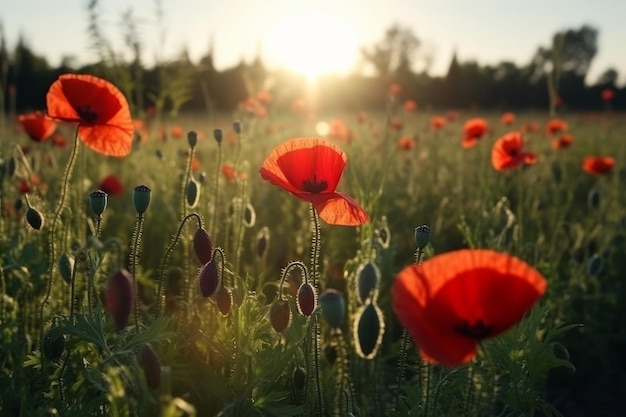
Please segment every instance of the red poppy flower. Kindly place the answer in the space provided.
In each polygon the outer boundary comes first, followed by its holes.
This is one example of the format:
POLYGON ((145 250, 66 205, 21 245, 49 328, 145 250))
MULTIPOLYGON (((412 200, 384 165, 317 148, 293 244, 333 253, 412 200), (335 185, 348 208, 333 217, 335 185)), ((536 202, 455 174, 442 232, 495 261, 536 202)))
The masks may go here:
POLYGON ((42 142, 49 138, 54 132, 57 126, 57 122, 47 117, 41 112, 32 112, 18 116, 18 120, 30 138, 37 142, 42 142))
POLYGON ((391 119, 390 126, 391 130, 396 131, 401 131, 403 127, 403 122, 399 119, 393 119, 392 121, 391 119))
POLYGON ((491 159, 493 167, 499 171, 511 170, 523 164, 529 165, 535 163, 537 159, 537 155, 529 152, 523 152, 523 142, 522 135, 518 132, 511 132, 498 139, 494 144, 492 150, 491 159))
POLYGON ((332 139, 340 140, 350 142, 354 139, 352 132, 344 121, 340 119, 334 119, 329 123, 329 128, 328 137, 332 139))
POLYGON ((431 119, 431 127, 435 130, 439 130, 446 124, 446 120, 445 118, 440 116, 436 116, 431 119))
POLYGON ((120 157, 129 154, 131 150, 133 134, 133 125, 128 103, 123 94, 111 83, 103 79, 84 74, 63 74, 51 85, 46 98, 49 117, 65 121, 78 123, 78 137, 91 149, 102 154, 120 157))
POLYGON ((392 83, 389 87, 389 95, 392 96, 397 96, 402 90, 402 88, 400 84, 398 83, 392 83))
POLYGON ((567 131, 568 127, 568 124, 564 121, 560 119, 552 119, 547 123, 546 128, 546 132, 551 135, 553 135, 561 133, 567 131))
POLYGON ((360 225, 369 221, 369 217, 356 201, 341 193, 335 192, 347 162, 347 156, 339 147, 328 141, 318 138, 297 138, 285 142, 274 149, 263 163, 259 171, 262 178, 273 184, 281 187, 295 196, 312 204, 323 220, 330 224, 343 225, 360 225))
POLYGON ((477 344, 480 340, 498 335, 517 323, 545 292, 547 283, 541 274, 518 258, 488 250, 470 250, 466 249, 438 255, 421 264, 407 267, 399 273, 392 287, 393 309, 400 322, 416 342, 421 355, 425 360, 451 367, 458 366, 470 361, 475 357, 477 344))
POLYGON ((480 140, 487 130, 488 125, 484 119, 480 118, 474 118, 467 121, 464 126, 464 138, 461 145, 465 148, 469 148, 472 147, 480 140))
POLYGON ((611 157, 599 156, 589 156, 584 158, 582 165, 583 170, 588 173, 594 175, 600 175, 608 173, 612 169, 615 164, 615 159, 611 157))
POLYGON ((501 117, 501 121, 504 125, 508 126, 514 123, 516 117, 514 113, 510 112, 505 112, 501 117))
POLYGON ((34 188, 42 189, 44 185, 43 181, 38 175, 34 173, 30 175, 29 179, 21 179, 18 188, 20 193, 23 194, 31 193, 34 188))
POLYGON ((260 103, 267 104, 271 102, 272 101, 272 97, 270 93, 267 91, 261 91, 256 94, 256 98, 260 103))
POLYGON ((227 179, 232 181, 236 179, 236 172, 235 168, 232 164, 228 163, 224 163, 226 164, 223 164, 220 170, 221 172, 227 179))
POLYGON ((119 195, 123 194, 124 190, 124 186, 120 179, 114 174, 110 174, 101 180, 99 185, 99 189, 103 191, 110 196, 119 195))
POLYGON ((54 134, 51 139, 53 145, 58 147, 62 149, 64 149, 68 148, 69 144, 68 139, 67 139, 63 136, 60 134, 54 134))
POLYGON ((181 126, 175 125, 177 126, 172 127, 170 133, 171 137, 174 139, 179 139, 183 138, 184 134, 185 133, 183 128, 181 126))
POLYGON ((454 111, 448 111, 446 115, 446 119, 451 122, 452 122, 458 119, 458 113, 454 111))
POLYGON ((305 110, 306 106, 306 103, 304 99, 300 98, 296 99, 291 102, 290 108, 293 113, 301 113, 305 110))
POLYGON ((572 136, 568 134, 563 134, 560 138, 552 140, 552 145, 553 149, 561 149, 568 148, 573 142, 573 138, 572 136))
POLYGON ((416 144, 416 140, 410 137, 404 136, 398 140, 398 147, 403 150, 407 150, 407 151, 415 148, 416 144))
POLYGON ((406 100, 403 105, 404 109, 407 111, 415 111, 418 107, 418 105, 416 101, 414 100, 406 100))
POLYGON ((601 99, 606 102, 613 100, 615 94, 614 90, 610 89, 611 88, 607 88, 601 91, 601 99))

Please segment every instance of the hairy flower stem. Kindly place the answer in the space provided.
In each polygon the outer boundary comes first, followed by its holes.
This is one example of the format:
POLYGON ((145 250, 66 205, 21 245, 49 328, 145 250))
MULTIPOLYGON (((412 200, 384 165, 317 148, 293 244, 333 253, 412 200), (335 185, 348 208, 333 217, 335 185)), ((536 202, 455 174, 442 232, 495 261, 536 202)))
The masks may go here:
POLYGON ((40 342, 43 341, 44 319, 44 309, 50 297, 52 288, 54 281, 54 276, 56 261, 56 233, 61 214, 66 204, 66 198, 68 194, 69 185, 73 169, 77 158, 80 142, 77 129, 74 139, 72 150, 64 171, 63 180, 60 197, 55 212, 51 226, 49 236, 48 280, 48 284, 45 297, 40 306, 39 318, 40 338, 40 342))
MULTIPOLYGON (((311 336, 313 340, 313 358, 314 362, 313 373, 313 377, 315 381, 315 388, 317 397, 318 409, 319 415, 324 415, 324 408, 323 395, 320 376, 320 358, 321 354, 320 349, 320 342, 319 315, 315 314, 313 318, 312 332, 311 336)), ((315 209, 311 204, 310 209, 312 224, 312 234, 311 257, 311 274, 312 284, 316 291, 318 291, 319 271, 318 267, 320 251, 320 226, 319 215, 315 209)))
POLYGON ((213 214, 210 229, 208 229, 215 234, 216 238, 218 233, 217 224, 217 219, 219 196, 220 169, 222 161, 222 149, 221 142, 219 142, 218 145, 217 161, 215 179, 214 205, 213 210, 213 214))
POLYGON ((161 303, 164 297, 163 292, 163 283, 167 267, 167 263, 175 247, 180 240, 183 229, 184 226, 189 219, 193 217, 196 219, 198 225, 198 229, 202 228, 202 221, 198 213, 193 212, 183 218, 179 226, 179 228, 175 236, 167 249, 161 259, 158 271, 159 271, 158 282, 157 297, 156 301, 155 318, 159 316, 161 312, 161 303))
POLYGON ((139 299, 139 284, 137 278, 137 271, 140 247, 143 231, 144 220, 145 218, 142 213, 138 213, 132 238, 129 271, 132 277, 135 291, 134 308, 134 317, 136 330, 139 334, 139 321, 138 317, 139 299))

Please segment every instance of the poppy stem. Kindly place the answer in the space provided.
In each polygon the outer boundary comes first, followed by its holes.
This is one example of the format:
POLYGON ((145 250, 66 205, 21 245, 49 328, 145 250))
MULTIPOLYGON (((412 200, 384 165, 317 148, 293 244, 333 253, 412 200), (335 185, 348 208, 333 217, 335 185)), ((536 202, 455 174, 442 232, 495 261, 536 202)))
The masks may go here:
POLYGON ((318 266, 320 251, 320 241, 321 237, 319 216, 316 210, 313 205, 310 205, 310 210, 312 222, 312 235, 311 258, 311 268, 312 272, 311 277, 313 281, 313 285, 316 290, 318 289, 318 274, 319 276, 318 266))
POLYGON ((308 282, 308 275, 307 270, 305 264, 301 261, 291 261, 282 271, 281 276, 281 280, 279 285, 278 292, 279 300, 283 299, 282 295, 282 291, 284 284, 284 282, 288 275, 291 270, 296 267, 300 269, 305 280, 305 282, 308 282))
POLYGON ((138 213, 132 238, 132 242, 130 260, 129 271, 132 277, 135 291, 134 308, 134 316, 136 331, 139 334, 139 321, 138 317, 139 299, 139 284, 137 280, 137 273, 140 245, 143 232, 144 217, 143 213, 138 213))
POLYGON ((57 227, 63 210, 65 206, 68 193, 69 185, 73 169, 78 155, 80 140, 78 134, 78 126, 74 138, 72 150, 64 171, 63 180, 61 191, 51 226, 49 236, 48 280, 48 284, 45 297, 40 306, 39 318, 40 338, 40 342, 43 342, 44 318, 44 309, 50 297, 52 288, 54 281, 54 275, 56 263, 56 237, 57 227))
POLYGON ((218 142, 218 150, 216 170, 215 177, 215 186, 214 199, 213 214, 211 223, 210 228, 216 237, 218 233, 217 230, 217 218, 219 195, 219 179, 222 157, 222 149, 221 142, 218 142))

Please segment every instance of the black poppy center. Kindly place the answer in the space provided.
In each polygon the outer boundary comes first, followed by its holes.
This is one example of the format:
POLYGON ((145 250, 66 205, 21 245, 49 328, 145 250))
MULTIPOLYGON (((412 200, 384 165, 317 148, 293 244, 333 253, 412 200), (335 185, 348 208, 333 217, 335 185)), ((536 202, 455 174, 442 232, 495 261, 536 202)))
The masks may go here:
POLYGON ((493 331, 493 326, 486 325, 479 319, 475 324, 471 325, 467 322, 463 322, 462 324, 455 327, 455 331, 459 334, 466 337, 473 339, 480 340, 485 338, 491 335, 493 331))
POLYGON ((98 117, 98 114, 93 110, 92 109, 90 105, 85 105, 87 106, 79 106, 76 108, 76 112, 77 112, 81 119, 89 123, 93 123, 97 121, 98 117))
POLYGON ((316 174, 313 174, 311 179, 303 181, 302 186, 303 190, 312 193, 320 193, 328 188, 328 182, 323 180, 318 179, 316 174))

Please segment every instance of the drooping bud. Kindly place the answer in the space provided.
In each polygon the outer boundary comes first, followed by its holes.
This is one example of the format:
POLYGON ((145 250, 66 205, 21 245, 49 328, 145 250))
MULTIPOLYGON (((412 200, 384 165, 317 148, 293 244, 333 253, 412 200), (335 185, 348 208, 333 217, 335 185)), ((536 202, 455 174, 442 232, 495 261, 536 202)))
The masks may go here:
POLYGON ((298 366, 299 367, 295 367, 292 373, 292 382, 293 388, 297 391, 301 391, 305 388, 306 378, 306 372, 303 368, 298 366))
POLYGON ((43 227, 44 221, 43 215, 36 209, 32 207, 28 207, 25 215, 28 224, 35 230, 39 230, 43 227))
POLYGON ((316 307, 317 302, 317 296, 315 290, 313 286, 307 282, 303 282, 300 286, 297 293, 296 302, 298 310, 301 314, 308 317, 312 314, 316 307))
POLYGON ((193 131, 189 131, 187 135, 188 144, 192 150, 197 144, 198 138, 197 132, 193 131))
POLYGON ((272 327, 277 333, 281 333, 285 331, 289 326, 291 322, 292 318, 292 314, 291 309, 287 300, 279 299, 272 304, 269 313, 270 323, 272 327))
POLYGON ((127 325, 134 303, 134 289, 132 279, 128 271, 121 269, 110 276, 107 282, 104 295, 105 299, 105 304, 112 318, 117 329, 121 330, 127 325))
POLYGON ((195 179, 191 178, 187 184, 185 193, 188 206, 193 209, 197 206, 199 200, 200 192, 200 188, 198 183, 195 179))
POLYGON ((356 272, 356 292, 357 298, 360 303, 364 303, 368 298, 372 297, 372 300, 375 300, 377 295, 380 282, 380 272, 377 266, 373 262, 369 261, 361 265, 356 272))
POLYGON ((146 381, 149 388, 154 389, 158 388, 160 386, 161 378, 161 367, 159 358, 156 352, 150 344, 145 344, 140 352, 139 363, 143 370, 146 381))
POLYGON ((382 312, 378 306, 373 302, 369 302, 357 311, 354 327, 354 336, 355 348, 358 355, 365 359, 373 359, 376 355, 382 341, 384 333, 384 321, 382 312))
POLYGON ((338 328, 343 325, 345 318, 345 301, 342 293, 334 289, 327 289, 320 295, 319 299, 322 315, 329 325, 334 328, 338 328))
POLYGON ((133 205, 138 214, 144 214, 149 206, 151 198, 151 189, 145 185, 139 185, 133 189, 132 197, 133 205))
POLYGON ((107 193, 101 190, 97 190, 89 194, 89 204, 92 211, 96 216, 102 216, 102 215, 106 209, 108 201, 108 197, 107 193))
POLYGON ((223 133, 222 129, 214 129, 213 134, 215 140, 218 144, 220 146, 223 140, 223 133))
POLYGON ((422 250, 427 246, 430 240, 431 230, 427 225, 421 225, 415 228, 414 237, 417 249, 422 250))
POLYGON ((66 283, 70 284, 72 280, 72 275, 74 267, 75 261, 74 257, 65 252, 59 257, 58 266, 59 272, 61 276, 66 283))
POLYGON ((257 235, 257 243, 256 247, 257 251, 257 256, 262 259, 267 253, 269 246, 270 240, 270 236, 269 227, 265 226, 260 229, 257 235))
POLYGON ((209 234, 204 228, 198 228, 194 234, 193 241, 193 245, 194 251, 200 263, 204 265, 210 261, 213 255, 213 244, 209 234))
POLYGON ((207 298, 212 296, 215 292, 219 286, 220 282, 220 278, 217 267, 216 262, 213 256, 210 261, 204 264, 200 271, 199 276, 199 289, 202 296, 207 298))
POLYGON ((218 290, 214 295, 214 299, 219 310, 223 316, 228 316, 233 304, 233 298, 232 291, 228 288, 223 285, 218 288, 218 290))
POLYGON ((243 129, 243 126, 241 122, 240 121, 236 121, 233 123, 233 127, 234 131, 238 134, 241 134, 243 129))
POLYGON ((46 332, 42 341, 42 349, 44 357, 51 361, 55 361, 59 359, 64 351, 65 345, 65 339, 64 335, 56 332, 54 327, 46 332))

